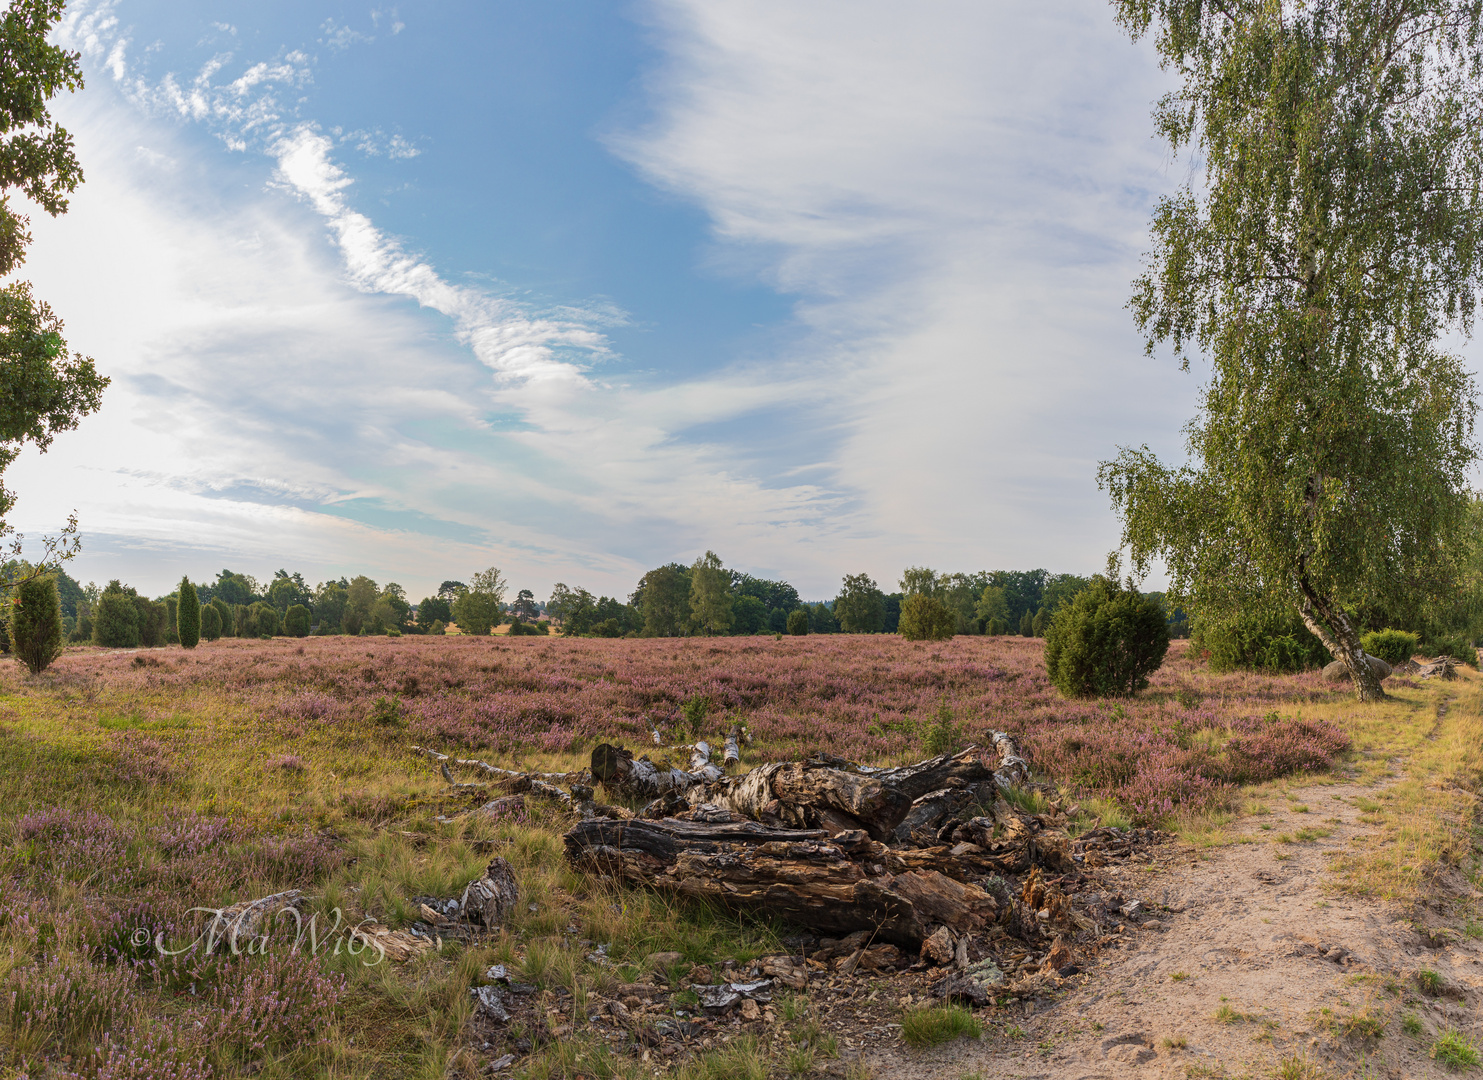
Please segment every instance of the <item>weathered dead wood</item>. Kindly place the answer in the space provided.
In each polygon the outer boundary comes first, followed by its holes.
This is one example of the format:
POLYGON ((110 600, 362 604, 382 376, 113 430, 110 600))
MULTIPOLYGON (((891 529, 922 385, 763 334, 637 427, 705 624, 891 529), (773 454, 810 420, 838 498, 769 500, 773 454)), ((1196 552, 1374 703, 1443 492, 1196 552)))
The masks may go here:
POLYGON ((724 773, 719 767, 709 764, 709 746, 702 743, 691 749, 691 773, 663 764, 657 764, 646 757, 635 758, 632 752, 622 747, 600 744, 593 749, 591 757, 591 772, 595 781, 627 798, 650 800, 684 792, 698 785, 710 783, 720 779, 724 773))
POLYGON ((499 927, 518 902, 519 890, 511 865, 502 857, 497 856, 491 860, 482 876, 467 886, 460 901, 460 910, 466 918, 481 923, 488 928, 499 927))
POLYGON ((447 770, 447 763, 451 762, 458 765, 478 768, 487 774, 504 781, 519 781, 537 779, 552 783, 570 783, 580 778, 582 773, 561 773, 525 772, 503 769, 476 759, 458 759, 414 744, 411 748, 414 752, 422 753, 434 761, 442 764, 445 778, 451 783, 455 782, 447 770))
POLYGON ((1427 678, 1440 677, 1448 680, 1456 678, 1456 669, 1460 666, 1460 662, 1455 658, 1448 655, 1443 655, 1417 667, 1416 674, 1421 678, 1427 678))
POLYGON ((579 823, 566 836, 567 857, 574 867, 610 878, 735 906, 757 908, 825 932, 873 931, 883 940, 916 947, 936 923, 976 929, 995 919, 999 904, 990 893, 932 870, 892 874, 868 856, 879 848, 858 832, 844 839, 860 858, 816 830, 774 830, 753 822, 717 823, 637 820, 619 823, 596 819, 579 823))

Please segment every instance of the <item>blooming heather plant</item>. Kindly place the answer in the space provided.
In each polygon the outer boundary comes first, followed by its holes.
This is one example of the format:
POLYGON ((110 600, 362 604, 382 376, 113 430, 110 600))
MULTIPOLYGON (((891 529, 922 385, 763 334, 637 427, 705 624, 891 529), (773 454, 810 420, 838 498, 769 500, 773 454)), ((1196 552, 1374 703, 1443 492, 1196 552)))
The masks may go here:
POLYGON ((171 1027, 158 1026, 125 1029, 117 1034, 106 1032, 82 1072, 64 1072, 60 1074, 70 1080, 210 1080, 214 1072, 199 1052, 192 1053, 185 1038, 171 1027))
POLYGON ((234 957, 220 967, 208 997, 208 1006, 196 1017, 211 1045, 231 1047, 246 1055, 274 1046, 312 1042, 325 1025, 331 1022, 348 983, 343 975, 322 970, 316 958, 298 951, 260 958, 234 957))

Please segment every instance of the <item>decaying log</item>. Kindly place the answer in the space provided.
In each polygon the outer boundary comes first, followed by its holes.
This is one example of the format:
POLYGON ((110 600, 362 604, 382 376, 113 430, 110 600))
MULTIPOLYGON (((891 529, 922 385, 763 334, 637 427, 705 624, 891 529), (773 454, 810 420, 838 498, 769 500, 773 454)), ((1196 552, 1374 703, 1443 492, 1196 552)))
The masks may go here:
POLYGON ((826 932, 874 931, 881 940, 916 947, 936 923, 979 928, 996 919, 999 903, 990 893, 931 870, 891 874, 870 856, 885 849, 858 832, 827 840, 820 831, 772 829, 755 822, 717 823, 633 820, 625 823, 596 819, 578 823, 564 838, 572 866, 614 879, 727 904, 758 908, 826 932))
POLYGON ((744 735, 744 729, 739 725, 735 725, 728 733, 725 739, 723 757, 723 767, 727 768, 740 764, 740 743, 744 735))
POLYGON ((1443 655, 1417 667, 1416 674, 1421 678, 1441 677, 1448 680, 1456 678, 1456 670, 1460 665, 1460 661, 1449 655, 1443 655))

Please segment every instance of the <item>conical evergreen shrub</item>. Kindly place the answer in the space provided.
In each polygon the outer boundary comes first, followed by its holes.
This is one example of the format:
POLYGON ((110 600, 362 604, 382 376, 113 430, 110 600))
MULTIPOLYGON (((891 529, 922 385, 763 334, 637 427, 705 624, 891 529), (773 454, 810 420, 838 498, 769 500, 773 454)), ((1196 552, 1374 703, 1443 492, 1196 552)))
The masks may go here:
POLYGON ((218 610, 214 605, 208 604, 201 607, 201 638, 209 642, 217 640, 221 637, 221 618, 218 610))
POLYGON ((189 582, 188 578, 183 578, 179 590, 177 625, 180 643, 184 648, 193 649, 198 645, 201 634, 201 609, 194 586, 189 582))
POLYGON ((12 602, 9 627, 13 650, 17 658, 34 674, 40 673, 61 653, 63 645, 60 600, 55 578, 50 575, 42 575, 21 583, 12 602))

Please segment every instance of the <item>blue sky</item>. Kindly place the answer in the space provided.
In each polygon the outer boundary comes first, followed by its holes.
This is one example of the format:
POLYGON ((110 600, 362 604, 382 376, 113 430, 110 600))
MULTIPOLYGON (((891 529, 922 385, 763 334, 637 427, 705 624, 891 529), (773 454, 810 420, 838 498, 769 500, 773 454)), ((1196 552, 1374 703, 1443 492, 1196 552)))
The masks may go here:
POLYGON ((1121 442, 1176 452, 1198 383, 1165 359, 1145 360, 1125 306, 1154 199, 1185 176, 1151 138, 1150 105, 1165 86, 1150 51, 1121 37, 1100 0, 1054 0, 1041 4, 827 2, 451 4, 73 2, 59 38, 83 53, 88 87, 56 107, 76 139, 87 178, 64 219, 36 218, 27 275, 67 321, 69 338, 115 380, 100 414, 11 470, 18 526, 36 535, 78 510, 86 544, 72 571, 84 580, 120 577, 154 593, 227 567, 265 576, 281 566, 314 580, 363 572, 417 595, 491 564, 543 597, 557 580, 623 596, 647 567, 713 550, 738 569, 791 579, 807 597, 832 596, 842 575, 865 570, 891 588, 903 567, 1100 569, 1117 531, 1094 470, 1121 442))

